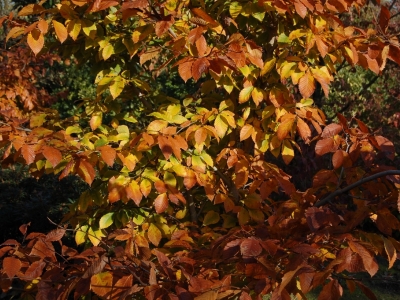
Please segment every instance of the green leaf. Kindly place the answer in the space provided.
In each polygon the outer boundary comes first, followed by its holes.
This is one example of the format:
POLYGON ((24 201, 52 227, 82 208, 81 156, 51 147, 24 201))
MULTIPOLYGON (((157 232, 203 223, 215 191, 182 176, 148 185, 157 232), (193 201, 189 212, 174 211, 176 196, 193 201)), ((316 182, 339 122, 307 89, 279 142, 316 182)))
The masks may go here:
POLYGON ((220 219, 220 214, 214 211, 209 211, 205 216, 203 221, 203 225, 207 226, 209 225, 218 223, 220 219))
POLYGON ((241 4, 238 2, 232 2, 229 8, 229 12, 232 17, 233 18, 235 19, 241 12, 243 8, 241 4))
POLYGON ((107 228, 113 224, 113 218, 114 212, 110 212, 102 216, 99 222, 99 228, 102 229, 107 228))

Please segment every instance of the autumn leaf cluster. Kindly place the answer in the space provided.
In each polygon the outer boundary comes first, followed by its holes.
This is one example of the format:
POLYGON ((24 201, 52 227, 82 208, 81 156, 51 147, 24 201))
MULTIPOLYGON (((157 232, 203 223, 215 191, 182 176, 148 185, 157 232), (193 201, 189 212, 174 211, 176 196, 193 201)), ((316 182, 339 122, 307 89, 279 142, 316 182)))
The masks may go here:
MULTIPOLYGON (((377 255, 386 258, 390 269, 397 259, 400 243, 396 238, 400 225, 398 216, 400 173, 391 163, 395 156, 393 143, 355 118, 347 119, 339 114, 337 123, 328 124, 324 112, 316 106, 312 97, 318 87, 327 96, 339 64, 345 61, 380 74, 389 59, 400 64, 400 50, 397 38, 387 33, 391 12, 382 4, 375 24, 367 28, 348 27, 339 19, 341 14, 364 7, 365 1, 316 0, 232 1, 168 1, 65 0, 48 9, 44 1, 23 7, 16 16, 11 15, 0 18, 0 23, 8 29, 6 40, 18 42, 36 58, 55 54, 65 59, 72 57, 82 64, 89 63, 95 73, 96 96, 82 101, 82 113, 63 120, 57 111, 30 104, 46 100, 38 95, 17 110, 18 86, 0 83, 0 144, 4 151, 2 165, 7 168, 17 163, 26 164, 33 177, 54 173, 62 179, 70 175, 80 176, 90 187, 70 207, 60 226, 47 234, 30 232, 27 225, 21 225, 22 241, 11 239, 1 244, 1 287, 4 293, 13 293, 13 284, 24 283, 22 295, 39 299, 65 299, 93 294, 102 299, 125 299, 130 297, 151 299, 260 299, 268 293, 274 299, 290 299, 291 293, 302 299, 312 289, 322 286, 319 299, 339 299, 343 293, 343 283, 352 291, 358 288, 373 300, 375 296, 353 273, 366 272, 373 277, 378 271, 377 255), (185 81, 197 81, 199 91, 180 100, 153 90, 150 81, 164 72, 176 73, 185 81), (73 232, 76 247, 63 245, 62 237, 73 232), (297 169, 308 176, 301 185, 290 172, 297 169)), ((20 79, 18 58, 11 72, 20 79)))

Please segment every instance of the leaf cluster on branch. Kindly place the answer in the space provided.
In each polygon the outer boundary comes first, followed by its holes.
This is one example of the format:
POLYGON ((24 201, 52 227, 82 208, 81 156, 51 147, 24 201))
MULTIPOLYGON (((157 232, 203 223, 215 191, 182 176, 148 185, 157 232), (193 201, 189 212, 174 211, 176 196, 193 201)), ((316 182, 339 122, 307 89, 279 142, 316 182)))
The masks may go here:
MULTIPOLYGON (((16 94, 31 90, 28 81, 21 86, 6 84, 8 79, 1 77, 0 112, 0 145, 4 150, 2 167, 10 167, 17 163, 27 164, 33 177, 54 173, 61 179, 71 175, 78 175, 90 186, 69 209, 60 226, 49 233, 28 233, 28 225, 21 226, 22 242, 12 239, 0 244, 2 292, 40 299, 66 299, 95 294, 102 299, 144 298, 149 299, 259 299, 270 293, 273 299, 289 299, 292 293, 303 299, 313 289, 322 286, 319 299, 339 299, 343 293, 343 282, 352 292, 357 286, 369 297, 374 297, 371 291, 351 274, 363 271, 374 277, 378 270, 377 255, 387 258, 390 269, 394 264, 400 250, 398 217, 400 174, 391 164, 395 156, 393 143, 355 118, 348 120, 339 114, 337 123, 328 124, 325 115, 313 99, 317 86, 326 95, 340 65, 345 61, 380 74, 389 59, 400 64, 400 50, 397 37, 389 34, 390 10, 382 4, 376 23, 366 29, 347 25, 340 20, 339 14, 364 7, 366 1, 314 0, 232 1, 65 0, 50 8, 43 7, 44 1, 23 7, 16 18, 12 15, 0 18, 0 23, 8 29, 6 40, 14 40, 27 45, 36 59, 55 53, 61 57, 90 65, 95 73, 96 95, 81 100, 82 112, 63 120, 57 110, 38 105, 47 98, 22 99, 25 107, 18 107, 21 100, 16 94), (183 81, 194 80, 198 91, 179 100, 153 89, 152 80, 164 72, 179 74, 183 81), (63 246, 62 239, 67 232, 73 232, 77 248, 63 246), (312 175, 300 186, 290 168, 312 175), (269 154, 283 162, 284 168, 267 160, 269 154), (12 288, 17 285, 23 286, 20 292, 12 288)), ((11 74, 19 70, 5 63, 11 74)))

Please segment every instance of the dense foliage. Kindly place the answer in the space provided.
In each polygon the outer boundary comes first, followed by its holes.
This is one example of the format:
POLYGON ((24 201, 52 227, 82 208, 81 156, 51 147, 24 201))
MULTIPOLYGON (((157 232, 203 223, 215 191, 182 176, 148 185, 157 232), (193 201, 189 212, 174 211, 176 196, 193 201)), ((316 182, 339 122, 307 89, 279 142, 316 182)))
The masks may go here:
MULTIPOLYGON (((70 207, 58 228, 48 233, 30 232, 28 224, 20 226, 23 240, 10 239, 1 244, 1 289, 6 295, 29 299, 65 299, 96 295, 102 299, 248 299, 270 294, 272 299, 290 299, 290 293, 304 299, 311 289, 322 287, 319 299, 338 299, 343 293, 343 282, 352 291, 359 287, 371 300, 377 298, 354 274, 364 272, 374 277, 378 270, 377 255, 386 258, 391 269, 400 251, 398 210, 400 206, 400 171, 393 166, 395 152, 393 143, 357 118, 337 114, 337 122, 329 122, 320 107, 322 97, 328 98, 330 86, 342 65, 349 64, 355 70, 360 67, 380 75, 390 60, 400 64, 400 50, 397 37, 388 31, 391 16, 389 7, 379 4, 376 21, 362 28, 340 19, 340 14, 365 8, 364 1, 316 0, 230 1, 65 0, 52 6, 44 1, 23 7, 15 18, 12 14, 0 18, 11 48, 2 52, 0 86, 0 146, 3 150, 3 168, 25 163, 34 178, 57 173, 60 179, 78 174, 89 186, 70 207), (48 108, 55 98, 65 96, 53 83, 71 78, 67 73, 51 80, 53 94, 34 83, 50 69, 46 66, 63 61, 63 65, 76 61, 80 69, 89 66, 94 75, 95 89, 86 88, 75 107, 58 105, 58 110, 48 108), (77 246, 63 244, 62 239, 68 232, 73 234, 77 246)), ((86 73, 75 72, 73 63, 71 77, 86 73)))

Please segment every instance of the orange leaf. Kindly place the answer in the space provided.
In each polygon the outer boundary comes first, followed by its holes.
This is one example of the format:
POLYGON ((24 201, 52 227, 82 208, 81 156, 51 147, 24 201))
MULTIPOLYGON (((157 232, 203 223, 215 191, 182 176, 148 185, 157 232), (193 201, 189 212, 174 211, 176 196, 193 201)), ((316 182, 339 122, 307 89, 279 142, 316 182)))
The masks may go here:
POLYGON ((247 124, 245 125, 244 125, 240 132, 240 141, 241 141, 245 140, 251 136, 254 131, 254 127, 252 125, 248 124, 247 124))
POLYGON ((128 198, 133 200, 137 206, 139 206, 143 196, 141 192, 139 184, 134 180, 132 180, 129 185, 125 187, 126 194, 128 198))
POLYGON ((28 34, 27 38, 27 42, 29 46, 36 56, 40 51, 41 51, 44 45, 44 39, 43 35, 39 30, 35 29, 28 34))
POLYGON ((198 54, 199 57, 203 57, 206 54, 207 50, 207 43, 205 38, 204 35, 201 35, 195 42, 198 54))
POLYGON ((99 296, 103 298, 111 292, 113 288, 113 277, 112 273, 108 272, 104 272, 92 276, 90 282, 90 286, 92 291, 99 296))
POLYGON ((30 145, 24 144, 21 149, 21 154, 22 152, 23 157, 25 160, 27 165, 28 165, 34 162, 35 156, 34 145, 30 145))
POLYGON ((295 120, 294 116, 293 116, 286 118, 279 126, 277 130, 277 136, 279 140, 282 140, 286 138, 289 133, 292 129, 295 120))
POLYGON ((188 169, 187 170, 187 174, 184 178, 184 184, 187 190, 191 189, 197 182, 197 179, 194 172, 192 170, 188 169))
POLYGON ((192 69, 193 61, 185 61, 187 62, 180 63, 178 67, 178 70, 179 74, 181 77, 185 82, 192 77, 192 69))
POLYGON ((154 203, 155 209, 158 214, 162 213, 163 212, 168 208, 168 204, 169 202, 166 193, 161 193, 163 194, 158 195, 155 200, 154 203))
POLYGON ((310 143, 311 131, 309 127, 305 121, 302 120, 304 119, 298 118, 297 119, 297 130, 299 133, 301 137, 306 143, 306 144, 310 143))
POLYGON ((309 98, 314 92, 316 87, 314 78, 309 71, 307 71, 304 76, 301 77, 299 81, 299 88, 300 92, 304 99, 305 98, 309 98))
POLYGON ((87 160, 83 159, 82 158, 79 162, 78 171, 78 175, 83 179, 90 185, 91 185, 95 177, 95 171, 93 167, 87 160))
POLYGON ((105 145, 98 148, 101 154, 101 157, 106 164, 111 167, 115 164, 114 163, 116 156, 116 150, 109 146, 109 145, 105 145))
POLYGON ((62 159, 62 154, 59 150, 52 147, 46 146, 44 146, 42 152, 45 158, 52 164, 53 168, 57 166, 62 159))

